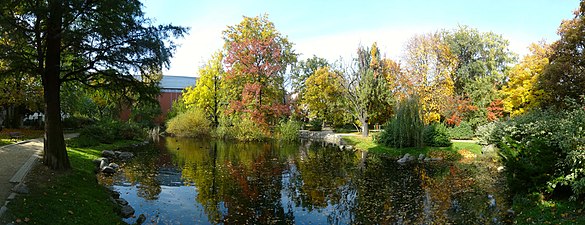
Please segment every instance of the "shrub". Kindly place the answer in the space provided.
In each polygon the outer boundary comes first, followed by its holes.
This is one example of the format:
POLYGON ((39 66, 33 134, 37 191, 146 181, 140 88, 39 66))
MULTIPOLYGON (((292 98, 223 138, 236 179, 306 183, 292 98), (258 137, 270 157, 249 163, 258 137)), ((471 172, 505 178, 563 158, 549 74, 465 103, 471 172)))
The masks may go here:
POLYGON ((474 134, 473 129, 469 123, 467 122, 461 122, 459 125, 451 128, 447 128, 448 133, 450 137, 450 138, 455 139, 464 140, 468 140, 472 139, 474 134))
POLYGON ((286 120, 288 121, 283 121, 279 124, 277 128, 277 132, 279 140, 284 141, 297 141, 299 138, 299 132, 301 124, 299 122, 292 120, 286 120))
POLYGON ((418 99, 417 97, 412 97, 399 103, 395 117, 384 125, 384 129, 377 140, 379 144, 382 144, 387 146, 400 148, 409 147, 422 147, 423 141, 423 126, 418 99))
POLYGON ((321 131, 322 129, 322 125, 323 121, 319 119, 313 119, 309 122, 309 126, 308 130, 313 131, 321 131))
POLYGON ((111 144, 118 140, 126 140, 141 139, 146 137, 146 131, 139 124, 131 122, 123 122, 115 120, 101 120, 92 125, 86 126, 80 130, 80 134, 78 140, 78 144, 83 145, 78 147, 87 147, 95 145, 102 143, 111 144))
POLYGON ((556 110, 538 110, 530 112, 505 122, 497 123, 495 127, 485 139, 488 144, 496 144, 500 149, 500 155, 507 169, 508 176, 511 187, 519 187, 514 191, 543 191, 551 193, 560 185, 566 185, 571 186, 575 195, 585 194, 585 170, 582 170, 585 166, 585 110, 579 106, 574 108, 562 111, 556 110), (523 182, 532 185, 533 189, 522 188, 523 182))
POLYGON ((494 140, 495 136, 495 131, 498 126, 497 124, 501 122, 492 122, 487 124, 480 126, 476 129, 475 135, 478 139, 478 144, 483 145, 487 145, 491 143, 496 143, 497 140, 494 140))
POLYGON ((211 125, 210 121, 206 118, 205 113, 202 109, 194 108, 179 114, 167 122, 167 132, 180 137, 200 137, 209 135, 211 130, 211 125))
POLYGON ((425 127, 423 134, 424 139, 424 143, 426 146, 437 147, 448 147, 452 145, 452 144, 449 137, 447 128, 442 124, 440 123, 435 123, 425 127))

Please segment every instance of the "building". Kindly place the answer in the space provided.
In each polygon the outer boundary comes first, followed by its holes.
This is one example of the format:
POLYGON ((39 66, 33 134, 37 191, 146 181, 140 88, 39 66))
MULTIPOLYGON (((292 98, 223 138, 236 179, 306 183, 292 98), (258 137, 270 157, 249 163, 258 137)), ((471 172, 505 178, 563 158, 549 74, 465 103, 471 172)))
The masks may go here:
MULTIPOLYGON (((190 86, 195 86, 198 77, 176 76, 170 76, 164 75, 160 82, 160 94, 158 99, 162 114, 155 119, 156 123, 160 124, 164 123, 166 117, 169 111, 171 110, 173 102, 174 102, 181 96, 184 89, 190 86)), ((129 120, 131 113, 131 109, 124 108, 120 114, 120 118, 123 120, 129 120)))

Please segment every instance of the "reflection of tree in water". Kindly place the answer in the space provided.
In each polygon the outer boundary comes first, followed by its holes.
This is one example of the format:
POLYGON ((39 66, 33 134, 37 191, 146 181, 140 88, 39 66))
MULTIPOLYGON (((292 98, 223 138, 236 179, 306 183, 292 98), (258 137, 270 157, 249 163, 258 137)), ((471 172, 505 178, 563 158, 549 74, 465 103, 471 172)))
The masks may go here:
POLYGON ((175 146, 172 141, 168 148, 175 156, 178 166, 183 169, 183 180, 194 183, 198 191, 197 200, 203 207, 211 223, 240 224, 244 223, 255 224, 292 223, 292 213, 285 213, 281 202, 282 174, 285 167, 286 152, 278 152, 272 144, 254 144, 250 143, 228 144, 221 142, 193 141, 182 142, 183 146, 175 146), (176 148, 183 149, 177 152, 176 148))
POLYGON ((134 184, 138 183, 137 188, 137 195, 142 198, 149 200, 153 200, 158 199, 158 196, 161 192, 161 188, 160 183, 157 177, 159 173, 160 164, 160 160, 165 158, 164 156, 159 154, 155 152, 145 152, 136 156, 135 159, 125 165, 123 171, 128 181, 134 184))
POLYGON ((342 152, 335 148, 323 148, 319 146, 309 144, 308 146, 301 145, 300 152, 296 158, 294 166, 291 166, 290 172, 289 193, 290 197, 297 207, 302 207, 309 210, 324 208, 331 204, 338 204, 341 198, 340 191, 349 180, 349 170, 354 168, 355 155, 347 152, 342 152))

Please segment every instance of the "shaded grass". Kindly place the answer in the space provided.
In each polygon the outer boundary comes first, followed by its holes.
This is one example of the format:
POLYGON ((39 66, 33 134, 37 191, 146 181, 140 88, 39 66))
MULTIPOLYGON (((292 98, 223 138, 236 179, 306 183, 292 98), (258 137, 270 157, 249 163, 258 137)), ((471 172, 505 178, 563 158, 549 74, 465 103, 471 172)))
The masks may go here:
POLYGON ((465 149, 475 154, 481 154, 481 146, 475 143, 459 142, 453 142, 452 147, 438 147, 406 148, 393 148, 377 144, 372 139, 372 137, 364 137, 356 135, 346 136, 342 136, 343 140, 347 143, 354 146, 357 149, 375 153, 383 154, 394 157, 399 157, 407 153, 416 156, 422 154, 433 157, 440 157, 449 160, 457 160, 462 157, 456 151, 465 149))
POLYGON ((0 146, 16 143, 16 142, 29 139, 33 139, 42 137, 44 134, 44 130, 24 129, 2 129, 2 131, 0 131, 0 146), (19 139, 14 139, 10 138, 9 133, 11 133, 12 132, 18 132, 23 136, 19 139))
POLYGON ((68 148, 68 153, 73 169, 66 172, 58 172, 52 171, 41 165, 36 167, 27 178, 31 194, 19 196, 14 202, 9 203, 9 214, 7 218, 13 221, 28 221, 29 224, 125 224, 116 213, 115 205, 109 201, 109 194, 106 188, 98 184, 96 177, 92 160, 98 158, 103 150, 124 147, 138 142, 134 141, 121 141, 113 144, 95 146, 88 148, 68 148))
POLYGON ((514 224, 567 224, 565 225, 574 224, 585 224, 585 206, 582 201, 570 201, 565 199, 561 200, 545 200, 540 197, 538 193, 525 195, 517 195, 514 199, 513 208, 517 213, 514 224))

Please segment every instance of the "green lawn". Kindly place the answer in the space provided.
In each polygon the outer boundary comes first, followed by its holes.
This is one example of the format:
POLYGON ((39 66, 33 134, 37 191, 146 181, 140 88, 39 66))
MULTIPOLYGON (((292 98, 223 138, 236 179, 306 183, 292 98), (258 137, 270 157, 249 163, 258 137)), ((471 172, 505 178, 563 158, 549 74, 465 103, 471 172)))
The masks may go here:
POLYGON ((395 157, 399 157, 407 153, 416 156, 420 154, 423 154, 434 157, 441 157, 447 159, 456 160, 461 157, 458 152, 460 150, 468 150, 473 153, 477 155, 481 154, 481 146, 477 144, 473 143, 463 142, 453 142, 453 145, 450 147, 434 147, 412 148, 400 148, 402 149, 395 148, 379 145, 373 142, 371 137, 363 137, 356 135, 352 136, 342 136, 343 140, 347 142, 348 144, 353 145, 358 149, 363 150, 370 152, 384 154, 395 157))
POLYGON ((69 157, 74 170, 67 172, 53 172, 42 166, 35 168, 28 176, 33 179, 28 183, 30 194, 20 196, 8 206, 10 210, 8 217, 9 221, 28 221, 28 224, 117 224, 125 224, 115 212, 115 206, 109 200, 109 195, 106 189, 97 183, 92 160, 99 157, 103 149, 114 149, 136 143, 135 141, 122 141, 107 145, 101 145, 89 148, 68 148, 69 157))

